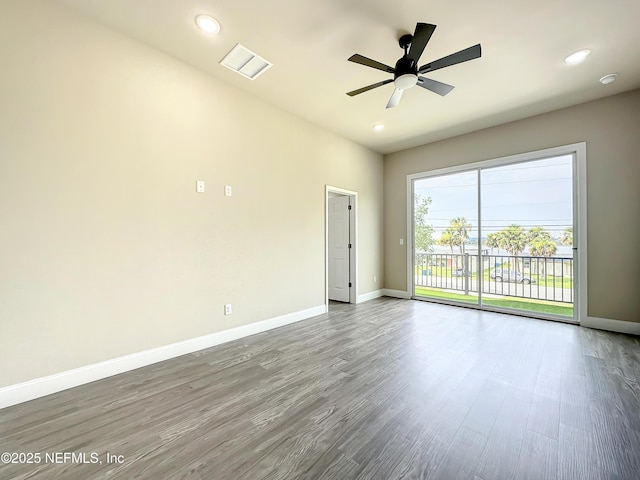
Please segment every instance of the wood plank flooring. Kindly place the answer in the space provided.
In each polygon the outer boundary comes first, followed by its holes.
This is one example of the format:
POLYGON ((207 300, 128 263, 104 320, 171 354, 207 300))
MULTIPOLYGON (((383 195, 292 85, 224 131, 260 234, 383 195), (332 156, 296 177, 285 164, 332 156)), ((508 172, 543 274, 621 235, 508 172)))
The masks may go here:
POLYGON ((356 305, 332 304, 328 314, 22 404, 0 411, 0 452, 41 453, 39 464, 0 464, 0 479, 223 479, 274 480, 297 479, 471 479, 640 479, 640 338, 555 323, 414 301, 383 298, 356 305), (57 452, 85 453, 87 458, 51 457, 57 452), (122 457, 108 463, 107 454, 122 457))

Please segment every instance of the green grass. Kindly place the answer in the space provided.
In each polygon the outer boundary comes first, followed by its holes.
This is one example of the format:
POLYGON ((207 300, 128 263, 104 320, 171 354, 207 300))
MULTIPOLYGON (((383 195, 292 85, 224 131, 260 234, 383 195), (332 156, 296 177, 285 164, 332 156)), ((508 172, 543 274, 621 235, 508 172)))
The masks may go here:
POLYGON ((546 276, 545 278, 541 278, 537 274, 532 277, 535 278, 540 286, 545 286, 559 288, 572 288, 573 284, 572 279, 567 277, 555 278, 555 284, 553 276, 546 276))
MULTIPOLYGON (((483 299, 483 304, 492 306, 542 313, 572 317, 573 315, 573 306, 557 302, 529 299, 524 299, 513 297, 508 297, 494 298, 485 296, 483 299)), ((455 293, 444 290, 419 287, 415 287, 415 295, 420 296, 477 304, 477 294, 467 295, 460 293, 455 293)))
POLYGON ((457 301, 476 304, 478 299, 477 294, 468 295, 449 292, 444 290, 437 289, 433 289, 422 287, 415 287, 415 294, 418 296, 426 296, 434 298, 448 299, 457 301))
POLYGON ((515 299, 511 297, 497 299, 493 298, 483 298, 483 304, 499 307, 530 311, 557 315, 571 317, 573 316, 573 306, 566 304, 555 304, 551 302, 547 303, 542 301, 530 301, 527 299, 515 299))

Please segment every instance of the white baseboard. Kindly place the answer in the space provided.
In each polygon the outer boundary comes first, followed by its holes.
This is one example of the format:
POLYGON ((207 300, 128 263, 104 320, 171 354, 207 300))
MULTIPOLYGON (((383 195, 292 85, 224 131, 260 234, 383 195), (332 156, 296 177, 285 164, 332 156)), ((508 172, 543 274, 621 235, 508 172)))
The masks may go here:
POLYGON ((405 299, 410 299, 411 295, 407 291, 403 291, 388 289, 383 289, 383 295, 386 296, 405 299))
POLYGON ((311 308, 199 337, 147 350, 48 376, 5 387, 0 388, 0 409, 115 375, 183 355, 191 353, 299 321, 326 313, 326 305, 320 305, 311 308))
POLYGON ((360 295, 358 295, 356 303, 360 303, 377 298, 383 296, 383 291, 381 290, 378 290, 370 292, 360 295))
POLYGON ((600 318, 596 317, 587 317, 586 320, 581 321, 580 325, 585 327, 604 330, 621 333, 636 335, 640 336, 640 323, 600 318))

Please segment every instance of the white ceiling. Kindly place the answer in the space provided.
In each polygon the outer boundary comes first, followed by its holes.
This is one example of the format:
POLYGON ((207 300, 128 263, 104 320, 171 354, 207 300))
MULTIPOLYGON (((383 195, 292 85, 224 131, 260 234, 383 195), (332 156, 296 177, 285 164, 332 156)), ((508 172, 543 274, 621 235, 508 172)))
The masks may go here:
POLYGON ((640 87, 640 2, 636 0, 514 0, 429 2, 424 0, 195 0, 57 0, 62 3, 110 27, 173 56, 271 104, 379 152, 388 153, 640 87), (482 58, 440 70, 427 77, 457 86, 446 98, 417 87, 406 91, 398 108, 384 109, 394 87, 390 84, 351 98, 345 92, 389 78, 389 74, 346 61, 354 52, 393 66, 402 53, 396 39, 403 33, 413 33, 417 21, 438 25, 420 60, 420 65, 481 42, 482 58), (252 82, 217 63, 238 42, 275 64, 271 69, 252 82), (221 32, 214 36, 201 34, 193 20, 200 13, 210 14, 221 22, 221 32), (567 54, 584 47, 593 51, 584 64, 568 66, 562 61, 567 54), (603 87, 598 81, 604 74, 619 73, 617 82, 603 87), (376 133, 371 127, 380 121, 386 129, 376 133))

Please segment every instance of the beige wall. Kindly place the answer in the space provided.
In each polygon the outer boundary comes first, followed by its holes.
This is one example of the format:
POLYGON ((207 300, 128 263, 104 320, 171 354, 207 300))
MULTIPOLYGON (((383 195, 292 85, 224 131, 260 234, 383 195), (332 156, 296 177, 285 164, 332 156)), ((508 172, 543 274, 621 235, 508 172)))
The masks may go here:
POLYGON ((623 94, 488 129, 385 156, 384 165, 385 189, 385 288, 406 291, 406 246, 399 246, 399 238, 406 238, 406 178, 409 174, 586 141, 587 148, 588 316, 627 321, 640 321, 640 126, 640 90, 623 94))
POLYGON ((0 255, 0 387, 147 349, 324 304, 324 184, 359 192, 359 294, 379 289, 372 276, 383 279, 383 242, 382 156, 313 126, 250 97, 156 51, 45 2, 3 2, 0 13, 0 255), (195 181, 207 181, 207 194, 195 194, 195 181), (224 303, 233 303, 234 314, 223 317, 224 303), (233 185, 233 197, 223 195, 224 184, 233 185))

